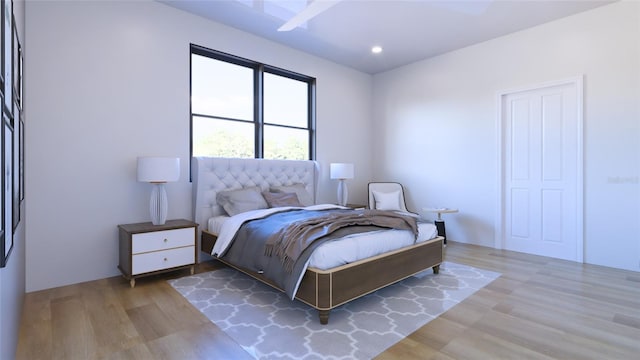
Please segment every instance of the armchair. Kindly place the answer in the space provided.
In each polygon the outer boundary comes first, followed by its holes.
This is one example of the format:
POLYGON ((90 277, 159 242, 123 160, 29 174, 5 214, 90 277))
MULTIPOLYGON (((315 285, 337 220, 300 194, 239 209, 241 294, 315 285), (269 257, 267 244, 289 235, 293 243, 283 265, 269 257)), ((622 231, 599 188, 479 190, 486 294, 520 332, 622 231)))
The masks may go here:
POLYGON ((368 205, 370 209, 389 210, 404 212, 416 217, 419 217, 419 215, 408 210, 406 204, 403 186, 399 183, 395 182, 370 182, 368 185, 368 205))

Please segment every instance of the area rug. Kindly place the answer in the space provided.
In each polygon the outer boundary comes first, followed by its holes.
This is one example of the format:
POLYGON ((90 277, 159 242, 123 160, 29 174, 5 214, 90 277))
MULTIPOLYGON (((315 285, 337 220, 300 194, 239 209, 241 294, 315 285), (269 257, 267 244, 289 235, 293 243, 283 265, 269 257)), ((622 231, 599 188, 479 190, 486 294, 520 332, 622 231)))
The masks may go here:
POLYGON ((235 270, 226 268, 172 280, 168 282, 192 304, 257 359, 371 359, 497 278, 501 274, 450 262, 443 262, 439 275, 434 275, 431 269, 425 271, 339 307, 331 311, 328 325, 320 325, 317 311, 298 301, 292 301, 283 294, 235 270))

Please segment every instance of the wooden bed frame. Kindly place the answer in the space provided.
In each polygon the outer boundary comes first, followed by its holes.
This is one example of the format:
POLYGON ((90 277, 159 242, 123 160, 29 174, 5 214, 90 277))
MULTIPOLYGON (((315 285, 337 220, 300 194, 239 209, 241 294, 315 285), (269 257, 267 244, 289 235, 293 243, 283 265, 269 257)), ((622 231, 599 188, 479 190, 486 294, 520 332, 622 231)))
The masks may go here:
MULTIPOLYGON (((311 306, 319 311, 319 319, 321 324, 327 324, 330 310, 343 304, 418 273, 429 268, 433 269, 434 274, 438 274, 440 265, 443 260, 443 237, 438 237, 433 239, 390 252, 327 270, 312 268, 306 270, 295 297, 299 300, 311 306)), ((281 291, 283 290, 261 274, 238 266, 227 261, 223 257, 215 259, 252 277, 281 291)), ((203 231, 201 241, 202 251, 210 253, 218 237, 206 231, 203 231)))
MULTIPOLYGON (((319 311, 320 323, 327 324, 330 310, 345 303, 430 268, 437 274, 443 259, 443 237, 437 237, 428 241, 338 267, 326 270, 307 268, 296 294, 297 299, 311 306, 319 311)), ((217 203, 216 196, 219 191, 259 185, 264 191, 272 186, 303 184, 315 203, 317 196, 317 184, 320 173, 320 164, 314 161, 289 160, 241 159, 223 158, 193 157, 192 161, 193 201, 194 221, 199 224, 198 230, 201 234, 198 238, 202 252, 198 254, 198 262, 211 256, 217 237, 208 231, 208 220, 213 217, 227 214, 217 203)), ((277 289, 283 291, 271 281, 260 274, 227 262, 223 258, 213 258, 277 289)))

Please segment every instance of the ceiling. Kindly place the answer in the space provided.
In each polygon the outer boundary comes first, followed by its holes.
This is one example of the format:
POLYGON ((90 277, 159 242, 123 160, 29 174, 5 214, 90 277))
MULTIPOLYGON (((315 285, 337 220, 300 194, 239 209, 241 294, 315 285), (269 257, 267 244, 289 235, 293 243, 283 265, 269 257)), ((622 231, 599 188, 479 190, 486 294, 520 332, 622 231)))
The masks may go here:
POLYGON ((385 71, 414 62, 587 10, 613 2, 609 0, 447 0, 443 1, 425 0, 341 0, 291 31, 278 31, 278 28, 307 6, 307 0, 157 0, 165 4, 218 22, 367 73, 373 74, 385 71), (374 55, 370 48, 375 45, 382 46, 383 52, 374 55))

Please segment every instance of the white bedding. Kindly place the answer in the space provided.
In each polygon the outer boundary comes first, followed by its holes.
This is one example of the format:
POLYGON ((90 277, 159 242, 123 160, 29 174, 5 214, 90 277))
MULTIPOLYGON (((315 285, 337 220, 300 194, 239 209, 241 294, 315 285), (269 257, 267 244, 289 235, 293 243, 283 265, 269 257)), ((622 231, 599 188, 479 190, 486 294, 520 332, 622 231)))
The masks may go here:
MULTIPOLYGON (((323 270, 346 264, 377 255, 414 244, 414 238, 411 232, 404 230, 382 230, 373 232, 354 234, 340 239, 327 242, 315 249, 309 261, 307 266, 323 270)), ((236 215, 232 217, 226 216, 211 217, 208 222, 209 233, 217 234, 218 238, 211 255, 224 254, 237 230, 247 220, 258 218, 279 211, 290 209, 293 207, 278 208, 255 210, 236 215)), ((415 243, 426 241, 437 236, 437 230, 433 223, 418 223, 419 234, 415 243)), ((308 206, 304 209, 315 210, 341 207, 329 204, 308 206)))
MULTIPOLYGON (((414 244, 414 238, 412 232, 405 230, 381 230, 373 232, 356 234, 342 238, 338 241, 335 240, 326 242, 314 250, 307 266, 319 269, 324 270, 350 263, 397 249, 414 244)), ((434 224, 428 223, 418 223, 419 233, 418 237, 415 243, 423 242, 437 236, 437 230, 434 224)))

